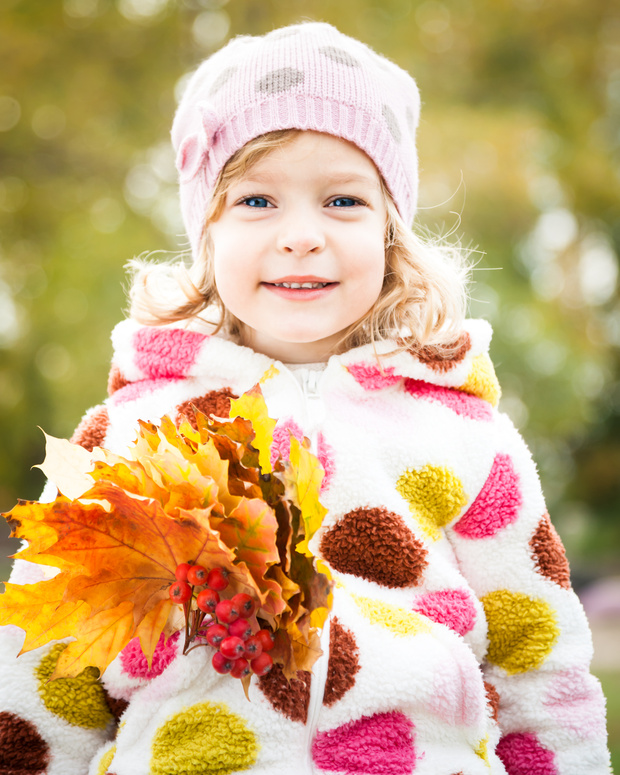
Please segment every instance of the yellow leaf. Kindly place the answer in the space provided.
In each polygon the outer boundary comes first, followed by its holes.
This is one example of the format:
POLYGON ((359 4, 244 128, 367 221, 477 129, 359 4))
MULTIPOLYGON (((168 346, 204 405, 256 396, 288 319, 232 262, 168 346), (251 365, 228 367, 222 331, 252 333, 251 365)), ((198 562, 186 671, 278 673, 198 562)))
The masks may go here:
POLYGON ((287 496, 300 508, 305 530, 305 538, 296 545, 297 551, 308 557, 313 557, 312 553, 309 549, 309 542, 321 525, 327 511, 320 502, 319 497, 321 483, 324 475, 324 471, 316 457, 305 448, 296 438, 291 435, 289 462, 285 470, 285 482, 287 490, 287 496))
POLYGON ((231 401, 230 415, 231 419, 238 416, 250 421, 255 434, 252 444, 259 453, 259 464, 263 474, 273 472, 270 459, 273 440, 273 432, 277 422, 269 417, 265 401, 259 387, 257 385, 249 391, 245 393, 238 399, 231 401))
POLYGON ((134 635, 134 627, 133 604, 129 601, 124 601, 114 609, 103 611, 85 622, 77 633, 77 640, 69 644, 62 654, 50 680, 60 677, 76 677, 88 666, 97 667, 102 674, 110 663, 130 641, 134 635))
POLYGON ((35 467, 40 468, 49 480, 53 482, 61 493, 70 499, 78 498, 92 486, 92 478, 87 473, 93 469, 93 462, 91 454, 82 447, 63 439, 59 439, 44 433, 46 441, 46 457, 43 463, 35 467))
POLYGON ((147 660, 149 669, 151 668, 153 655, 161 634, 164 629, 173 610, 177 607, 168 599, 164 599, 159 602, 141 621, 136 630, 136 634, 139 638, 141 648, 147 660))

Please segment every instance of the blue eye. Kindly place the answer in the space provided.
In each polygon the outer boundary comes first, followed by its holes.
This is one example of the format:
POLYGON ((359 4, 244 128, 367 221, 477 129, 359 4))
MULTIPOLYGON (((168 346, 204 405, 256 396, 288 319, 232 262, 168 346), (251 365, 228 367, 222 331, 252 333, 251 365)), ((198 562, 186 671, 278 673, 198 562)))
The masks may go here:
POLYGON ((339 197, 331 201, 330 205, 333 205, 338 208, 355 206, 361 204, 359 200, 349 197, 339 197))
POLYGON ((268 207, 269 203, 264 197, 256 196, 251 196, 243 199, 242 203, 250 207, 255 208, 263 208, 268 207))

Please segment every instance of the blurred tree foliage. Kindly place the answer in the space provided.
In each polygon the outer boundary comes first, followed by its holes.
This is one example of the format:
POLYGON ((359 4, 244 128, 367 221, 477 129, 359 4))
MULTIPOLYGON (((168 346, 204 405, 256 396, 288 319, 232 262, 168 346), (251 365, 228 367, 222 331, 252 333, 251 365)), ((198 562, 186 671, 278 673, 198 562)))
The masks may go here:
POLYGON ((465 246, 477 248, 471 314, 489 318, 495 327, 493 354, 504 389, 503 407, 522 429, 539 464, 550 510, 581 576, 620 570, 620 306, 617 289, 620 230, 620 8, 610 0, 339 0, 177 0, 4 0, 0 18, 0 509, 10 509, 17 498, 37 498, 43 475, 29 468, 43 458, 43 441, 37 425, 56 436, 69 436, 86 408, 102 400, 110 355, 109 333, 124 306, 123 265, 129 257, 147 250, 183 250, 168 131, 185 74, 233 34, 257 34, 303 19, 327 20, 408 68, 418 81, 424 102, 419 138, 421 165, 420 226, 436 234, 461 235, 465 246))

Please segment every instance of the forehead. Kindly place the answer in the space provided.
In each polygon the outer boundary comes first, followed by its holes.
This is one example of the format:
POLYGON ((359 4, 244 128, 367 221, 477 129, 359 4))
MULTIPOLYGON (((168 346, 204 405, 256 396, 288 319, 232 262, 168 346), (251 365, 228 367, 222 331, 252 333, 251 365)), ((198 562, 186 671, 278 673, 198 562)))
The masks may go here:
POLYGON ((373 161, 357 146, 343 139, 330 135, 309 131, 303 131, 284 145, 273 149, 253 164, 243 177, 258 182, 278 181, 295 175, 296 171, 338 183, 357 182, 375 187, 380 185, 380 177, 373 161))

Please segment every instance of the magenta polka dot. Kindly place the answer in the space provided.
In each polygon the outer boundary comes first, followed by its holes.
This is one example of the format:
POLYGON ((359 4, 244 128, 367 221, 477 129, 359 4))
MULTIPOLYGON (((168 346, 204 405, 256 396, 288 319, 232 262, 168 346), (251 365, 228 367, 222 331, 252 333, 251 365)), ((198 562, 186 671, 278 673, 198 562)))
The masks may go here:
POLYGON ((413 609, 436 622, 445 625, 462 636, 472 629, 476 620, 476 611, 470 595, 466 590, 456 589, 451 589, 432 592, 424 594, 415 599, 413 609))
POLYGON ((333 455, 333 450, 326 440, 322 432, 320 432, 318 436, 318 447, 317 456, 319 461, 325 472, 325 474, 321 484, 321 492, 325 491, 329 486, 331 480, 335 470, 335 465, 333 455))
POLYGON ((455 531, 465 538, 477 539, 492 536, 516 520, 522 503, 522 498, 519 486, 519 478, 513 466, 511 458, 505 454, 498 454, 495 458, 489 475, 478 496, 465 514, 454 527, 455 531))
POLYGON ((477 420, 488 421, 492 420, 492 408, 487 402, 479 398, 456 389, 438 386, 420 380, 406 379, 404 385, 406 392, 415 397, 440 403, 462 416, 477 420))
POLYGON ((151 679, 161 674, 175 658, 177 654, 176 644, 181 633, 175 632, 166 642, 163 632, 160 637, 153 656, 151 668, 149 669, 147 660, 141 648, 139 638, 133 638, 121 653, 120 658, 123 671, 133 678, 140 678, 151 679))
POLYGON ((199 349, 208 337, 206 335, 181 329, 163 329, 152 327, 145 327, 140 329, 134 334, 135 362, 147 378, 154 379, 182 377, 187 376, 196 359, 199 349))
POLYGON ((349 775, 408 775, 414 771, 417 759, 414 743, 413 723, 401 712, 394 711, 367 716, 328 731, 318 733, 315 738, 312 750, 313 758, 317 767, 326 771, 342 773, 349 775))
POLYGON ((497 754, 505 766, 508 775, 557 775, 557 770, 554 763, 554 754, 542 746, 535 736, 529 733, 510 733, 501 739, 496 749, 497 754))
POLYGON ((376 366, 362 362, 353 364, 346 367, 349 372, 361 386, 368 390, 377 390, 385 388, 395 384, 401 380, 400 376, 394 374, 394 367, 388 367, 382 370, 376 366))
POLYGON ((289 458, 290 452, 290 438, 292 434, 300 443, 304 437, 302 429, 291 417, 278 423, 273 434, 273 441, 270 456, 271 466, 275 465, 276 460, 281 456, 286 462, 289 458))

